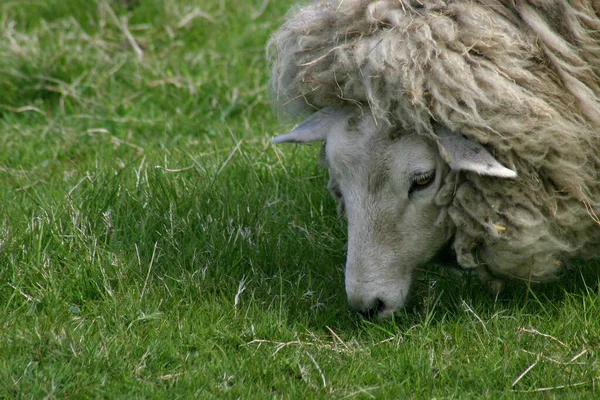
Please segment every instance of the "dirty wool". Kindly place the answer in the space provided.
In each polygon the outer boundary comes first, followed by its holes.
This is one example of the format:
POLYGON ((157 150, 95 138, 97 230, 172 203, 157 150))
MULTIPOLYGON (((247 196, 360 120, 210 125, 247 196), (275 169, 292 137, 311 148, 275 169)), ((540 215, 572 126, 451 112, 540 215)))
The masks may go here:
POLYGON ((442 124, 485 146, 501 163, 517 172, 519 178, 510 180, 487 177, 467 172, 450 172, 438 198, 439 206, 446 207, 455 232, 451 241, 459 263, 467 269, 485 265, 496 275, 530 281, 540 281, 553 277, 568 258, 597 256, 600 250, 600 11, 600 1, 584 0, 563 1, 559 0, 400 0, 378 1, 354 0, 320 0, 292 9, 282 27, 271 39, 268 52, 272 63, 272 83, 275 102, 283 114, 306 114, 326 107, 353 108, 358 117, 366 113, 383 126, 382 135, 420 134, 437 141, 433 123, 442 124))

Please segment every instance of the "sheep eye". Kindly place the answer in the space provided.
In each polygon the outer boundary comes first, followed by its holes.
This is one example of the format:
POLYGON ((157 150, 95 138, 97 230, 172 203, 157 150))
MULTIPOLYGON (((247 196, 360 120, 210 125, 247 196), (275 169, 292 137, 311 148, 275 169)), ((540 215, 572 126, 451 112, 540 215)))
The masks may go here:
POLYGON ((409 193, 426 188, 434 181, 435 175, 435 171, 431 171, 423 174, 416 175, 412 180, 412 184, 409 193))

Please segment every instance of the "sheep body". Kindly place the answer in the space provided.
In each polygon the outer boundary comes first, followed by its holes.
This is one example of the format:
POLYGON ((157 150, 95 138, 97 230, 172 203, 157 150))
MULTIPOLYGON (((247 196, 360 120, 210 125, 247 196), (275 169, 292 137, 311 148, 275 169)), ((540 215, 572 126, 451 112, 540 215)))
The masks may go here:
POLYGON ((390 127, 386 135, 398 128, 439 141, 432 123, 440 123, 483 145, 504 165, 518 172, 518 180, 500 180, 472 173, 449 173, 446 177, 446 195, 437 197, 440 207, 446 207, 455 230, 452 242, 459 264, 468 269, 486 265, 494 275, 531 281, 541 281, 555 276, 564 260, 573 257, 595 257, 600 249, 600 101, 600 2, 591 0, 382 0, 320 0, 292 10, 283 26, 271 39, 268 50, 272 61, 272 83, 276 103, 281 109, 293 114, 330 107, 341 108, 356 105, 357 113, 368 112, 375 121, 390 127))

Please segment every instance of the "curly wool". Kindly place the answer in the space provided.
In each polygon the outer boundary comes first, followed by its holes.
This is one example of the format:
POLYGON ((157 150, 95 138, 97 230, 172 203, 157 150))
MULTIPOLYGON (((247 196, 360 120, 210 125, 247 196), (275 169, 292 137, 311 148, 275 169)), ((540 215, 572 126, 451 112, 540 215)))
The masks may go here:
POLYGON ((277 105, 291 114, 328 107, 345 107, 352 104, 368 109, 376 120, 386 121, 398 132, 410 131, 436 139, 432 124, 435 120, 486 146, 500 162, 518 172, 517 180, 501 180, 469 173, 450 173, 446 179, 446 196, 438 196, 456 228, 453 243, 459 263, 468 269, 484 264, 496 275, 536 281, 553 277, 563 260, 576 256, 590 257, 599 255, 600 245, 600 183, 600 3, 596 0, 320 0, 291 12, 282 28, 272 38, 268 46, 272 64, 272 83, 277 105))

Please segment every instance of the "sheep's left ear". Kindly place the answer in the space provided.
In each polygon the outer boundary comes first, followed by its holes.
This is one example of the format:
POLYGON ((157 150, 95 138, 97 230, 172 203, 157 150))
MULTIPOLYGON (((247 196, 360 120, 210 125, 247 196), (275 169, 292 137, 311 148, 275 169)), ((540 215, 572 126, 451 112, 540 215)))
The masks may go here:
POLYGON ((314 113, 298 125, 289 133, 277 136, 273 140, 273 144, 289 143, 307 143, 321 141, 325 141, 330 131, 336 126, 345 122, 348 117, 348 112, 343 110, 338 110, 328 107, 326 107, 314 113))
POLYGON ((503 166, 480 144, 470 140, 459 133, 455 132, 440 124, 436 124, 434 130, 439 138, 439 148, 441 156, 453 170, 460 170, 471 171, 482 175, 506 178, 514 178, 518 176, 516 172, 503 166))

